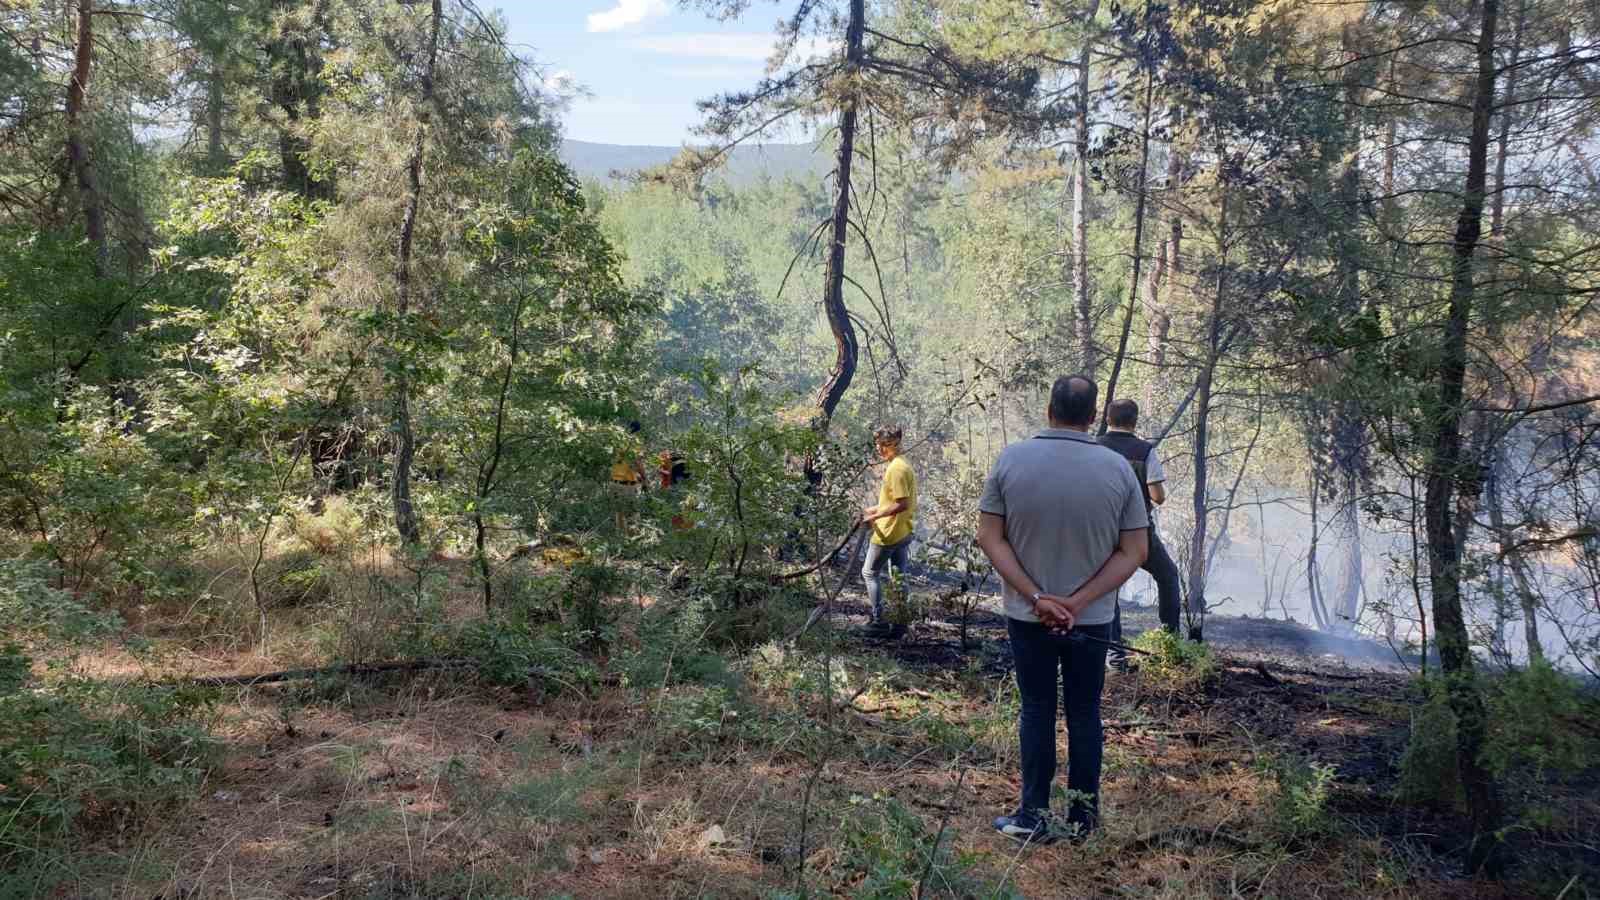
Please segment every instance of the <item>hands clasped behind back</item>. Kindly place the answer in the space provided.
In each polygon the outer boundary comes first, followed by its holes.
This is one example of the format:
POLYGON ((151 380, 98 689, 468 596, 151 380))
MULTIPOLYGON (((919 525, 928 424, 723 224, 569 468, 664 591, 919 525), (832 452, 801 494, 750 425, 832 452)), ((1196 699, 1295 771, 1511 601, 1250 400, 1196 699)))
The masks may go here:
POLYGON ((1076 623, 1077 616, 1066 597, 1042 592, 1034 606, 1034 610, 1040 621, 1052 627, 1053 630, 1070 630, 1076 623))

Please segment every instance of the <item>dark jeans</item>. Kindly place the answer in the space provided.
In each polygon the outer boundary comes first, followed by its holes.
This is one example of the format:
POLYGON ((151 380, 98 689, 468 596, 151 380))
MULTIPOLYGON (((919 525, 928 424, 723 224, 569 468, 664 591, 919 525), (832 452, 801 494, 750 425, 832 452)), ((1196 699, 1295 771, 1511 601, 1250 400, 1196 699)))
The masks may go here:
MULTIPOLYGON (((1161 541, 1155 529, 1151 528, 1149 532, 1149 552, 1146 562, 1140 567, 1154 578, 1158 594, 1158 614, 1162 626, 1172 634, 1180 634, 1181 603, 1179 570, 1161 541)), ((1122 620, 1119 602, 1111 627, 1110 639, 1119 643, 1123 641, 1122 620)), ((1126 663, 1126 653, 1112 649, 1111 656, 1114 664, 1126 663)))
POLYGON ((889 547, 870 542, 863 565, 862 573, 871 607, 871 620, 875 623, 883 623, 883 597, 882 572, 886 566, 892 566, 893 570, 904 574, 909 561, 909 548, 913 539, 911 535, 889 547))
MULTIPOLYGON (((1020 811, 1038 814, 1049 809, 1050 792, 1057 766, 1056 743, 1057 687, 1060 683, 1068 734, 1068 821, 1086 831, 1097 827, 1099 816, 1098 799, 1103 752, 1101 697, 1105 676, 1105 646, 1094 642, 1069 640, 1063 635, 1052 635, 1044 625, 1007 618, 1021 705, 1019 725, 1022 786, 1020 811)), ((1079 626, 1074 630, 1102 639, 1108 638, 1110 624, 1079 626)))

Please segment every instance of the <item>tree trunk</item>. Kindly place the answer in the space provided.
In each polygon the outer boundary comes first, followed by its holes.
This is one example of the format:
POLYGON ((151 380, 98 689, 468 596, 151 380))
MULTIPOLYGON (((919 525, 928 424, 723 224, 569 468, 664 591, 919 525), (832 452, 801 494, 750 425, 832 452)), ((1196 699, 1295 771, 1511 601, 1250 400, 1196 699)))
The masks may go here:
POLYGON ((1343 507, 1341 511, 1347 542, 1344 571, 1340 587, 1340 597, 1337 615, 1340 621, 1340 630, 1350 632, 1355 630, 1360 619, 1364 573, 1363 554, 1359 508, 1356 501, 1357 491, 1352 481, 1347 481, 1343 507))
MULTIPOLYGON (((1520 59, 1526 20, 1526 3, 1519 1, 1501 113, 1490 218, 1490 241, 1496 255, 1491 261, 1490 283, 1493 287, 1494 306, 1498 307, 1503 297, 1499 274, 1504 248, 1504 215, 1506 199, 1506 174, 1520 59)), ((1491 436, 1491 413, 1479 413, 1480 426, 1475 430, 1479 442, 1492 442, 1491 446, 1474 454, 1478 459, 1487 456, 1485 485, 1491 525, 1499 551, 1493 567, 1493 578, 1497 651, 1505 654, 1506 594, 1505 563, 1508 545, 1504 519, 1503 477, 1506 464, 1504 441, 1508 435, 1491 436)), ((1524 616, 1529 662, 1544 658, 1538 637, 1535 611, 1519 573, 1517 591, 1524 616)), ((1501 331, 1500 315, 1496 309, 1488 314, 1489 344, 1491 348, 1498 344, 1501 331)), ((1492 395, 1503 400, 1508 393, 1503 379, 1495 376, 1492 395)))
POLYGON ((1474 259, 1482 228, 1491 119, 1496 81, 1495 40, 1499 0, 1481 0, 1481 27, 1476 50, 1478 72, 1470 93, 1472 113, 1463 201, 1454 235, 1450 293, 1437 378, 1437 408, 1431 412, 1424 507, 1435 636, 1451 707, 1457 721, 1457 761, 1471 819, 1472 841, 1468 862, 1471 870, 1500 870, 1502 852, 1495 832, 1502 818, 1498 785, 1480 759, 1487 729, 1485 704, 1475 682, 1470 639, 1463 613, 1461 574, 1461 550, 1456 541, 1454 501, 1458 483, 1463 480, 1462 433, 1464 387, 1468 358, 1468 341, 1474 295, 1474 259))
MULTIPOLYGON (((825 432, 838 405, 854 377, 859 351, 858 340, 843 298, 846 241, 849 225, 851 175, 857 124, 857 103, 853 79, 858 77, 863 55, 863 39, 865 24, 865 0, 851 0, 846 40, 846 62, 844 78, 852 81, 840 112, 839 145, 836 161, 836 192, 831 224, 831 234, 824 278, 823 308, 836 344, 836 360, 819 393, 816 427, 825 432)), ((808 472, 815 480, 816 472, 808 472)))
MULTIPOLYGON (((1098 364, 1088 266, 1088 220, 1087 207, 1089 186, 1087 172, 1089 153, 1089 132, 1088 109, 1090 97, 1092 34, 1086 33, 1076 66, 1077 72, 1075 122, 1075 143, 1076 161, 1073 180, 1073 230, 1072 277, 1076 315, 1076 329, 1079 346, 1079 371, 1093 379, 1098 364)), ((1086 31, 1092 31, 1100 0, 1090 0, 1084 19, 1086 31)))
POLYGON ((1158 394, 1158 382, 1162 381, 1170 336, 1171 320, 1169 299, 1181 270, 1180 257, 1183 227, 1178 200, 1183 169, 1183 158, 1177 146, 1175 133, 1179 122, 1179 113, 1176 108, 1172 111, 1170 128, 1175 134, 1169 147, 1164 192, 1169 220, 1169 233, 1154 257, 1147 290, 1147 355, 1154 370, 1145 385, 1144 408, 1146 412, 1153 411, 1158 394))
POLYGON ((1205 572, 1208 508, 1208 433, 1215 372, 1221 346, 1221 323, 1228 271, 1228 209, 1226 183, 1221 168, 1226 162, 1225 148, 1218 147, 1218 198, 1219 208, 1217 228, 1219 256, 1215 290, 1207 325, 1206 356, 1197 387, 1195 404, 1194 465, 1194 530, 1192 534, 1188 576, 1187 613, 1191 622, 1205 613, 1205 572))
POLYGON ((98 188, 86 141, 84 117, 88 87, 93 71, 94 38, 93 25, 94 7, 93 0, 78 0, 76 42, 74 52, 74 63, 69 82, 65 109, 66 129, 65 147, 69 170, 62 178, 75 180, 87 238, 93 253, 93 268, 96 275, 102 277, 106 274, 109 252, 104 203, 98 188))
POLYGON ((227 161, 223 137, 225 100, 223 75, 220 70, 220 62, 213 59, 213 68, 208 77, 207 84, 206 120, 207 126, 207 167, 212 174, 220 174, 227 167, 227 161))
POLYGON ((1315 624, 1320 630, 1331 630, 1322 594, 1318 553, 1320 538, 1320 487, 1314 474, 1309 477, 1310 490, 1309 494, 1310 526, 1307 565, 1308 606, 1315 624))
MULTIPOLYGON (((421 83, 422 89, 416 132, 406 168, 407 194, 399 235, 397 257, 397 328, 408 331, 412 292, 411 269, 415 228, 421 198, 423 161, 427 131, 431 117, 437 56, 442 17, 441 0, 432 0, 428 55, 421 83)), ((412 501, 411 474, 416 445, 410 402, 410 379, 406 369, 410 361, 398 347, 392 375, 393 424, 396 446, 391 482, 396 529, 403 543, 411 545, 420 541, 420 531, 412 501)))
POLYGON ((1529 662, 1542 661, 1546 658, 1539 633, 1538 614, 1539 599, 1528 576, 1526 561, 1513 554, 1511 566, 1513 575, 1516 581, 1520 607, 1523 615, 1526 645, 1529 662))
MULTIPOLYGON (((1127 305, 1120 330, 1118 346, 1106 387, 1103 410, 1107 410, 1116 397, 1116 390, 1125 358, 1140 286, 1144 224, 1147 201, 1148 163, 1149 155, 1153 89, 1154 65, 1147 67, 1144 97, 1144 111, 1141 135, 1141 160, 1138 174, 1135 213, 1135 228, 1132 247, 1133 255, 1127 305)), ((1108 426, 1105 413, 1102 413, 1098 434, 1105 434, 1108 426)), ((1141 52, 1148 52, 1149 35, 1141 52)))

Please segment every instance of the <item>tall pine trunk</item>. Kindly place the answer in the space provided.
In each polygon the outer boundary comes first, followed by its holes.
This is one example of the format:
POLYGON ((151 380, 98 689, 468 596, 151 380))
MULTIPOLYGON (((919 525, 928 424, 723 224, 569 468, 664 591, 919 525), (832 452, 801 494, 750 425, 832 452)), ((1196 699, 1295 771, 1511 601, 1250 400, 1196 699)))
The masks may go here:
POLYGON ((1211 412, 1215 373, 1221 350, 1221 322, 1228 275, 1228 201, 1226 180, 1222 168, 1226 163, 1225 146, 1217 147, 1219 208, 1217 226, 1219 256, 1214 295, 1207 322, 1206 355, 1197 386, 1195 405, 1195 428, 1193 450, 1194 491, 1193 496, 1194 528, 1192 535, 1186 599, 1191 638, 1202 638, 1199 628, 1206 610, 1205 587, 1206 576, 1208 507, 1209 420, 1211 412))
POLYGON ((1502 815, 1498 784, 1481 759, 1487 728, 1485 704, 1476 684, 1470 639, 1463 611, 1461 557, 1454 514, 1458 488, 1465 479, 1462 435, 1464 389, 1474 293, 1474 261, 1481 234, 1496 76, 1495 41, 1499 0, 1482 0, 1480 27, 1476 48, 1477 74, 1471 88, 1471 126, 1467 143, 1468 163, 1461 206, 1454 235, 1450 293, 1436 382, 1436 406, 1429 414, 1424 511, 1435 636, 1449 700, 1457 725, 1457 763, 1473 830, 1468 862, 1471 869, 1499 869, 1502 856, 1496 834, 1502 815))
MULTIPOLYGON (((428 54, 421 83, 422 89, 415 135, 406 167, 407 195, 398 239, 397 260, 397 327, 403 332, 409 332, 412 295, 412 260, 415 229, 422 192, 423 160, 434 95, 434 82, 442 17, 441 0, 432 0, 428 54)), ((403 347, 410 342, 408 336, 401 340, 393 364, 392 381, 393 429, 396 446, 391 481, 391 491, 397 533, 406 545, 416 544, 421 537, 412 498, 411 474, 416 448, 415 432, 410 403, 411 382, 407 369, 410 361, 403 347)))
MULTIPOLYGON (((1089 182, 1087 170, 1090 144, 1088 111, 1090 96, 1091 58, 1093 35, 1086 32, 1076 67, 1075 151, 1076 155, 1073 180, 1073 221, 1072 278, 1076 324, 1075 329, 1079 345, 1079 371, 1093 378, 1098 364, 1088 266, 1088 202, 1089 182)), ((1085 29, 1092 31, 1100 0, 1091 0, 1085 15, 1085 29)))
MULTIPOLYGON (((836 360, 819 393, 816 427, 825 432, 839 403, 854 377, 859 351, 858 340, 843 297, 846 243, 849 226, 851 175, 857 126, 857 106, 855 78, 859 77, 863 51, 865 0, 851 0, 846 40, 846 62, 844 78, 850 82, 840 113, 839 144, 836 160, 836 193, 830 226, 830 242, 824 277, 823 309, 836 344, 836 360)), ((818 473, 811 471, 809 475, 815 480, 818 473)))
POLYGON ((96 275, 102 277, 106 274, 109 252, 104 203, 96 181, 94 169, 89 154, 84 122, 90 81, 93 73, 94 43, 93 18, 95 14, 93 0, 78 0, 74 61, 69 83, 65 110, 66 128, 65 146, 68 168, 62 179, 75 181, 86 233, 93 255, 93 268, 96 275))
MULTIPOLYGON (((1147 66, 1141 139, 1141 155, 1137 181, 1132 259, 1127 305, 1120 328, 1118 345, 1104 394, 1105 412, 1116 398, 1118 384, 1125 359, 1140 288, 1148 188, 1148 172, 1155 63, 1151 56, 1148 14, 1147 10, 1146 36, 1141 50, 1147 66)), ((1105 435, 1108 427, 1106 415, 1103 411, 1098 432, 1105 435)))

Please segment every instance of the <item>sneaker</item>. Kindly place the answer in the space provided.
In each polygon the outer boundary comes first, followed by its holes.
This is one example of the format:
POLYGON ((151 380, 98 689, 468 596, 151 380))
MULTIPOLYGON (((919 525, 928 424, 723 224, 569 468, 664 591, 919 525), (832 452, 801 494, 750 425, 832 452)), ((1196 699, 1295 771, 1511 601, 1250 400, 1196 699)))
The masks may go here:
POLYGON ((1021 814, 997 817, 992 824, 996 832, 1017 842, 1026 845, 1043 846, 1054 842, 1056 838, 1050 832, 1047 823, 1034 816, 1021 814))
POLYGON ((887 622, 880 620, 871 620, 864 626, 863 631, 865 635, 871 638, 885 638, 889 636, 892 630, 892 626, 887 622))

